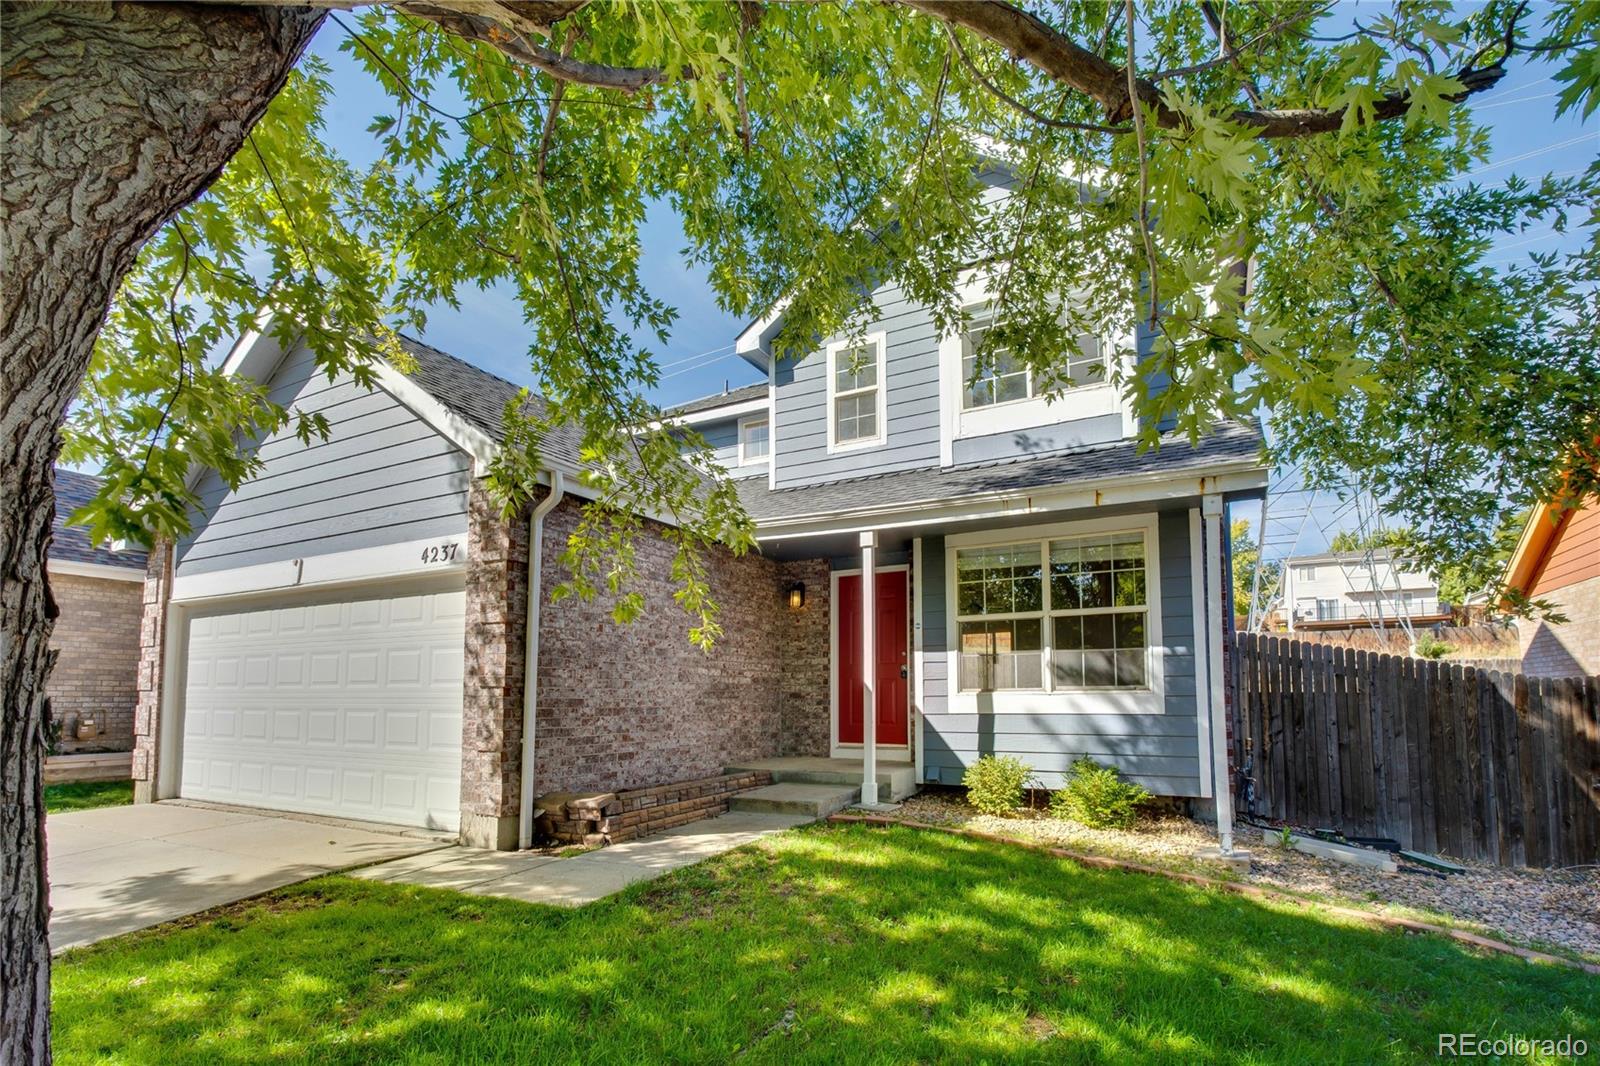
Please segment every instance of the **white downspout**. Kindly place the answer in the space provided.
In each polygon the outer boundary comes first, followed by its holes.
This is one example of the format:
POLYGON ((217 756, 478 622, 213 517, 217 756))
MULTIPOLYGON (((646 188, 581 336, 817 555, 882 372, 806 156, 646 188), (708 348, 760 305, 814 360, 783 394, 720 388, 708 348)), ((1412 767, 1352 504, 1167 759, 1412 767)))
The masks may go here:
POLYGON ((524 851, 532 846, 534 820, 536 725, 541 588, 543 518, 564 499, 564 480, 561 472, 548 470, 550 493, 535 506, 530 516, 527 607, 526 615, 524 689, 522 735, 520 807, 518 847, 524 851))

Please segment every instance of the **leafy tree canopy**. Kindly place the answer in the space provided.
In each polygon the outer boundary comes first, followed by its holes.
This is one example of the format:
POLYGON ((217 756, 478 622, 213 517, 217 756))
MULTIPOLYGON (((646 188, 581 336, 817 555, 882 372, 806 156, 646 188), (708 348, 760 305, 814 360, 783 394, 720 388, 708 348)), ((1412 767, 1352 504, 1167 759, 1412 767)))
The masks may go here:
POLYGON ((1374 530, 1364 534, 1355 531, 1343 530, 1335 534, 1330 543, 1330 551, 1337 553, 1358 552, 1382 549, 1403 549, 1414 540, 1414 532, 1409 528, 1396 528, 1374 530))
POLYGON ((1279 581, 1282 565, 1278 560, 1261 561, 1261 553, 1249 520, 1235 519, 1230 525, 1231 558, 1232 562, 1234 611, 1237 616, 1247 617, 1250 612, 1253 596, 1259 596, 1264 601, 1279 581))
MULTIPOLYGON (((646 4, 512 0, 495 4, 410 2, 330 13, 325 27, 389 98, 370 124, 381 156, 356 167, 326 135, 329 69, 308 57, 219 179, 146 246, 114 303, 67 437, 66 458, 103 466, 108 487, 83 516, 104 536, 181 532, 193 502, 182 475, 197 460, 236 484, 257 468, 240 441, 290 423, 308 438, 324 428, 207 365, 206 354, 273 307, 272 331, 304 337, 330 375, 398 355, 391 329, 424 330, 429 306, 455 303, 464 286, 510 285, 528 321, 528 357, 555 418, 580 427, 586 460, 609 475, 570 552, 576 592, 617 592, 619 614, 633 613, 630 512, 623 502, 678 518, 680 597, 703 641, 718 630, 696 559, 706 544, 751 545, 751 526, 724 482, 711 487, 652 423, 653 345, 669 337, 676 312, 641 282, 639 229, 649 201, 670 203, 723 306, 747 316, 789 299, 779 352, 805 352, 816 338, 859 329, 873 314, 862 280, 897 284, 951 330, 964 319, 957 283, 974 268, 991 275, 1001 325, 993 332, 1046 382, 1060 381, 1075 334, 1153 335, 1147 360, 1167 387, 1118 376, 1149 427, 1168 419, 1195 437, 1221 417, 1269 416, 1280 457, 1332 478, 1350 476, 1415 527, 1424 561, 1485 557, 1507 502, 1553 494, 1564 450, 1594 435, 1598 169, 1567 178, 1485 185, 1461 180, 1487 153, 1470 99, 1535 52, 1556 66, 1558 111, 1591 112, 1600 98, 1596 5, 1406 2, 1359 16, 1325 3, 992 3, 646 4), (1497 272, 1483 261, 1496 237, 1542 222, 1585 230, 1582 249, 1497 272), (1011 177, 1011 196, 987 207, 978 174, 999 167, 1011 177), (1237 264, 1251 262, 1249 299, 1237 264)), ((509 507, 529 493, 541 426, 513 413, 512 443, 492 479, 509 507)))

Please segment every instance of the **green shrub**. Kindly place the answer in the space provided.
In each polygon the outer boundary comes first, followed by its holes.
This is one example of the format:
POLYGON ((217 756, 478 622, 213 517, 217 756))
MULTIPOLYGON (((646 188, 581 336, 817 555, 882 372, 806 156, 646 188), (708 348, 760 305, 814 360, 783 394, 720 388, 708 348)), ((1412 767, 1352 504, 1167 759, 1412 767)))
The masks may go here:
POLYGON ((1150 793, 1141 786, 1122 780, 1115 769, 1098 764, 1087 757, 1073 762, 1068 784, 1051 795, 1051 811, 1054 816, 1072 820, 1092 828, 1127 829, 1136 819, 1138 806, 1150 798, 1150 793))
POLYGON ((1021 805, 1024 790, 1032 780, 1032 771, 1020 759, 1010 756, 997 757, 985 755, 969 767, 963 775, 963 785, 968 789, 968 802, 981 813, 992 815, 1007 815, 1021 805))
POLYGON ((1425 631, 1417 634, 1413 648, 1414 653, 1422 658, 1436 660, 1441 659, 1454 650, 1453 645, 1441 640, 1433 633, 1425 631))

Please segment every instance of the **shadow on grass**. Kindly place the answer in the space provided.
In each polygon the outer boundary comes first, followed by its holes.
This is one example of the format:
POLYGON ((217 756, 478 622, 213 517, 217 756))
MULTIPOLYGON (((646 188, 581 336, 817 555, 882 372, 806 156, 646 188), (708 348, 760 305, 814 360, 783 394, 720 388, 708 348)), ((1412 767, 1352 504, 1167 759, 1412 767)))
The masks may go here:
POLYGON ((1579 973, 1475 954, 1443 938, 1403 935, 1134 874, 1093 870, 1003 845, 901 829, 818 827, 769 839, 574 912, 432 890, 324 877, 212 915, 70 953, 57 963, 55 1013, 59 1061, 259 1062, 264 1061, 612 1062, 1121 1061, 1387 1062, 1433 1059, 1439 1032, 1571 1034, 1600 1044, 1600 980, 1579 973))

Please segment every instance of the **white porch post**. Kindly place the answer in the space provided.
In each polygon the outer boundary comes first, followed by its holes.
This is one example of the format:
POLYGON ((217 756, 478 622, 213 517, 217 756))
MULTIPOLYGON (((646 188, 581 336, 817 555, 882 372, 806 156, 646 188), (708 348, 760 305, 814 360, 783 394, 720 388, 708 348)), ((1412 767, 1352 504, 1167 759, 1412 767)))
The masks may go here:
POLYGON ((876 769, 875 663, 876 657, 875 609, 875 576, 876 532, 865 532, 860 535, 861 556, 862 646, 863 781, 861 799, 862 804, 876 804, 878 800, 876 769))
POLYGON ((1206 581, 1206 630, 1204 646, 1206 650, 1213 790, 1220 849, 1225 856, 1233 852, 1233 806, 1229 768, 1223 657, 1223 576, 1221 560, 1223 501, 1219 494, 1206 494, 1202 499, 1204 534, 1202 540, 1206 581))

